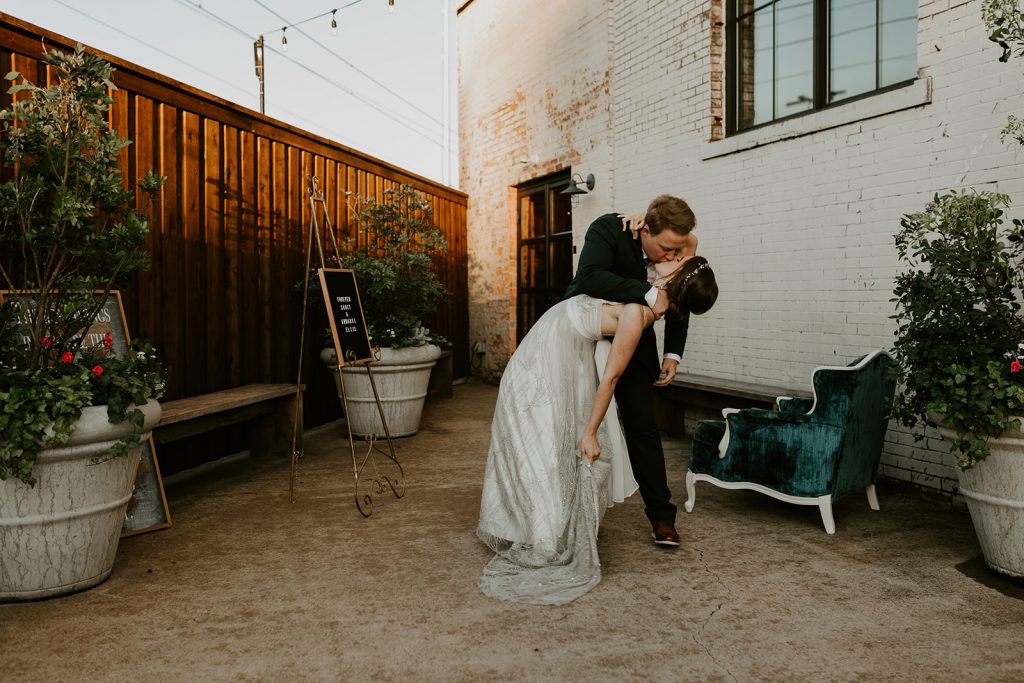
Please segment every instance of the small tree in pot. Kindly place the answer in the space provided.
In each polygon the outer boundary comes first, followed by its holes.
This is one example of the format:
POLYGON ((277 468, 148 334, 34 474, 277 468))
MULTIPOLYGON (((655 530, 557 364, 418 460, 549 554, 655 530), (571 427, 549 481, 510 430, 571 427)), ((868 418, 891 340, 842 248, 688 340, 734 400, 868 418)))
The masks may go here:
MULTIPOLYGON (((124 187, 119 154, 128 143, 108 127, 106 115, 110 100, 112 65, 78 47, 70 54, 46 50, 43 59, 56 75, 56 84, 44 88, 22 80, 8 91, 18 99, 0 114, 0 149, 9 179, 0 185, 0 252, 9 258, 0 262, 0 286, 13 290, 0 308, 0 516, 16 519, 20 514, 75 519, 64 510, 45 510, 46 491, 32 492, 30 484, 77 492, 83 478, 97 478, 90 466, 135 452, 136 459, 118 458, 130 472, 127 491, 112 491, 118 500, 130 493, 141 433, 159 421, 157 399, 163 392, 163 373, 149 344, 137 344, 120 358, 112 354, 110 336, 86 349, 86 333, 112 290, 126 274, 146 264, 147 218, 136 208, 135 191, 124 187), (86 442, 95 414, 111 425, 99 439, 115 445, 95 453, 86 442), (78 471, 68 464, 75 448, 89 453, 78 471), (56 448, 58 456, 45 456, 56 448)), ((28 576, 24 567, 34 561, 42 562, 38 572, 50 576, 38 586, 6 586, 7 572, 0 573, 0 597, 36 597, 85 587, 105 578, 111 567, 95 567, 91 561, 76 563, 74 548, 39 554, 39 548, 61 535, 40 524, 45 539, 31 538, 8 518, 1 526, 5 561, 17 563, 19 575, 28 576), (64 576, 65 566, 48 567, 49 561, 75 566, 91 576, 64 576)), ((111 521, 92 525, 112 529, 113 537, 98 540, 115 548, 125 508, 113 509, 111 521)), ((147 197, 161 187, 162 179, 149 173, 138 185, 147 197)), ((83 508, 98 505, 84 490, 83 508)), ((113 561, 113 552, 84 551, 113 561)), ((12 71, 6 79, 17 82, 21 75, 12 71)), ((93 532, 72 529, 71 534, 93 532)))
POLYGON ((896 399, 895 414, 908 426, 925 419, 934 419, 956 455, 959 491, 966 501, 987 565, 1003 573, 1024 578, 1024 432, 1020 431, 1024 406, 1024 375, 1021 370, 1020 346, 1024 340, 1024 319, 1021 314, 1024 261, 1024 225, 1020 220, 1004 221, 1003 212, 1009 198, 997 193, 964 191, 941 194, 922 212, 904 216, 896 241, 899 256, 910 269, 896 278, 897 325, 894 354, 901 367, 902 394, 896 399))
MULTIPOLYGON (((444 237, 433 221, 433 209, 431 201, 409 185, 385 191, 383 200, 368 197, 354 196, 356 235, 345 244, 339 265, 354 271, 371 342, 379 349, 380 358, 372 365, 392 436, 407 436, 417 431, 431 371, 441 353, 442 338, 423 327, 423 319, 434 312, 448 294, 435 271, 434 258, 448 249, 444 237)), ((349 420, 356 435, 383 434, 383 429, 364 369, 346 367, 346 390, 349 395, 349 420)), ((324 353, 325 362, 335 365, 333 349, 324 353)))

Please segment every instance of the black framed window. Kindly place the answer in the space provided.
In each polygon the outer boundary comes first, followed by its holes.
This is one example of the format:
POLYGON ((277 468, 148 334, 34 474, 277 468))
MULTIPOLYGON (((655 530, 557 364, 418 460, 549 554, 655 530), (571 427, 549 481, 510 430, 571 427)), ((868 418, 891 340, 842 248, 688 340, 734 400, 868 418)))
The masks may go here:
POLYGON ((517 342, 521 340, 543 313, 560 300, 573 275, 572 270, 573 251, 570 195, 559 194, 570 182, 570 172, 564 171, 518 187, 518 237, 517 342))
POLYGON ((805 113, 912 81, 917 75, 917 0, 727 0, 727 84, 728 133, 733 133, 805 113))

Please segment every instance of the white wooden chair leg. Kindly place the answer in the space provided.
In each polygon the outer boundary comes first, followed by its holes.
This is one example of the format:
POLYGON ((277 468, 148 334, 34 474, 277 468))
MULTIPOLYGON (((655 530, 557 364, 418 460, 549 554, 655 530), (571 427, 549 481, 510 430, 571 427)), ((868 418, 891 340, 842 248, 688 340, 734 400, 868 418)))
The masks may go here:
POLYGON ((692 512, 695 501, 695 483, 696 479, 695 475, 692 471, 687 470, 685 482, 687 494, 687 499, 684 505, 685 512, 692 512))
POLYGON ((827 533, 831 535, 835 533, 835 525, 832 513, 831 496, 829 495, 818 497, 818 505, 824 526, 827 533))
POLYGON ((866 487, 866 492, 870 508, 873 510, 880 510, 875 485, 871 484, 866 487))

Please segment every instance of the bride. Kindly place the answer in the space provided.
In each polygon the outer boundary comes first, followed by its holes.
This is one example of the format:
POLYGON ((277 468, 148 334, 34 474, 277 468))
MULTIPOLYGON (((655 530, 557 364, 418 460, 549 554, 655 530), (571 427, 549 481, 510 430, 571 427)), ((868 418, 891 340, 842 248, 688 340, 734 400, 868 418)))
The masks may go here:
MULTIPOLYGON (((511 601, 541 604, 564 604, 596 587, 601 577, 596 543, 598 527, 605 510, 636 490, 613 399, 615 385, 634 352, 643 330, 655 321, 651 309, 640 304, 616 304, 580 295, 559 302, 540 318, 515 351, 501 379, 485 473, 477 536, 496 553, 485 569, 479 585, 486 595, 511 601), (613 337, 602 367, 595 370, 595 345, 606 336, 613 337)), ((668 315, 703 314, 714 304, 718 291, 713 272, 704 257, 690 256, 679 261, 655 264, 659 269, 655 284, 665 288, 670 302, 668 315)))

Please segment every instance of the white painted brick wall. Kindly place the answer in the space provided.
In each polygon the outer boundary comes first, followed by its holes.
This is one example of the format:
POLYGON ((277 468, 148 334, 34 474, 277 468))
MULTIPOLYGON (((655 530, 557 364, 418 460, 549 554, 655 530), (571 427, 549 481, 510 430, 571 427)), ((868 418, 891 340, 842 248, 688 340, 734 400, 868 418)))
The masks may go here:
MULTIPOLYGON (((932 80, 931 103, 707 159, 711 126, 710 3, 696 0, 515 0, 473 0, 459 15, 461 174, 470 195, 471 339, 509 338, 514 327, 514 291, 515 255, 511 251, 509 187, 528 178, 530 170, 514 165, 513 158, 527 153, 597 175, 598 184, 573 213, 577 242, 592 219, 605 211, 640 211, 655 194, 669 192, 687 198, 697 214, 700 251, 714 264, 722 294, 711 313, 693 320, 683 365, 691 372, 784 385, 806 386, 815 365, 845 363, 870 349, 892 347, 891 294, 897 262, 892 240, 902 214, 920 209, 937 191, 974 186, 1004 192, 1024 207, 1024 156, 999 140, 999 132, 1010 112, 1024 112, 1023 63, 999 64, 999 48, 988 41, 980 17, 980 0, 922 0, 919 9, 918 77, 932 80), (608 75, 607 92, 568 129, 554 125, 544 105, 544 92, 563 100, 578 90, 578 82, 608 75), (492 112, 518 97, 517 125, 495 125, 492 112), (497 267, 473 268, 494 258, 497 267)), ((897 425, 890 425, 881 474, 946 493, 955 491, 955 473, 945 445, 933 431, 921 443, 897 425)), ((815 126, 835 120, 842 110, 811 115, 815 126)), ((504 358, 490 359, 492 376, 503 367, 504 358)), ((896 99, 890 92, 870 99, 896 99)))

